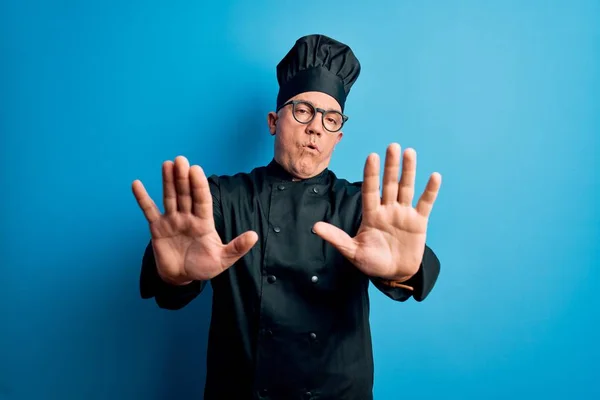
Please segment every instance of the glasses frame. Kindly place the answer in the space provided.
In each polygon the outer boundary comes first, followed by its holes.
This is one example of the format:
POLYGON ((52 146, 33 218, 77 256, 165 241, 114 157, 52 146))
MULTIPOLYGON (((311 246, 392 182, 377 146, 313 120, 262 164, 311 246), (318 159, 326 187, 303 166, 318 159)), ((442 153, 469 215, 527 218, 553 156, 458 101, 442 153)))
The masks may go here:
POLYGON ((290 100, 280 106, 277 110, 278 113, 282 108, 292 104, 292 114, 295 120, 300 123, 305 125, 311 123, 319 111, 321 114, 321 120, 323 128, 329 132, 335 133, 340 131, 349 118, 348 116, 336 110, 325 110, 321 108, 316 107, 308 101, 304 100, 290 100), (325 114, 330 112, 334 112, 340 114, 342 117, 342 122, 340 127, 336 130, 331 130, 326 127, 324 122, 324 118, 325 114), (295 114, 295 109, 298 104, 304 104, 309 106, 315 111, 311 119, 305 122, 299 121, 295 114))

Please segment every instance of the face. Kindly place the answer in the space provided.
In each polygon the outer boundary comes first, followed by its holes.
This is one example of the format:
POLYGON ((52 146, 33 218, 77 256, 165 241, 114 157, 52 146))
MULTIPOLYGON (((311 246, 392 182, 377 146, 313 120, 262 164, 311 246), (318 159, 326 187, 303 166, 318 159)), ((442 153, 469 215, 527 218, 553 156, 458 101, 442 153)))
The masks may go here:
MULTIPOLYGON (((341 139, 343 135, 342 131, 334 132, 327 131, 323 126, 322 115, 319 111, 310 123, 302 124, 294 119, 292 105, 287 105, 277 113, 272 112, 268 114, 268 122, 270 133, 275 136, 275 152, 274 157, 277 162, 291 174, 298 179, 306 179, 319 174, 329 165, 334 148, 341 139)), ((309 102, 314 106, 320 109, 341 111, 341 107, 332 96, 319 92, 304 92, 288 100, 301 100, 309 102)))

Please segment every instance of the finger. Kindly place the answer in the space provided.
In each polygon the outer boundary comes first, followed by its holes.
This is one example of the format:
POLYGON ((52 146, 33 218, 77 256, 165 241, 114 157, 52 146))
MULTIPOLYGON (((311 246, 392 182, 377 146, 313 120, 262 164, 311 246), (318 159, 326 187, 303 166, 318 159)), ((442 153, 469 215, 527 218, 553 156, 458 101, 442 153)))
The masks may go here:
POLYGON ((202 168, 197 165, 195 165, 190 168, 190 187, 192 198, 192 213, 202 219, 212 222, 213 218, 213 202, 208 181, 202 168))
POLYGON ((132 184, 132 190, 135 197, 139 206, 143 212, 148 222, 152 223, 159 219, 161 214, 158 208, 154 202, 148 194, 145 188, 140 180, 135 180, 132 184))
POLYGON ((192 200, 190 192, 189 171, 189 162, 184 156, 177 156, 174 165, 175 175, 175 184, 177 200, 177 210, 184 213, 190 213, 192 208, 192 200))
POLYGON ((343 256, 350 260, 354 260, 356 255, 357 245, 355 241, 344 231, 333 225, 325 222, 318 222, 313 226, 315 233, 335 247, 343 256))
POLYGON ((398 187, 398 202, 403 205, 412 206, 414 196, 414 192, 416 172, 416 152, 412 149, 406 149, 404 153, 402 166, 402 175, 398 187))
POLYGON ((248 252, 255 245, 258 240, 258 236, 256 232, 252 231, 247 231, 237 237, 228 243, 224 248, 221 257, 223 270, 224 269, 228 268, 236 262, 248 252))
POLYGON ((163 203, 165 211, 165 214, 175 213, 177 210, 177 201, 174 176, 174 163, 171 161, 167 161, 162 164, 163 188, 163 203))
POLYGON ((382 204, 392 204, 396 203, 398 194, 398 184, 400 164, 400 155, 401 149, 399 144, 393 142, 387 149, 384 169, 382 197, 382 204))
POLYGON ((430 177, 425 189, 419 200, 417 204, 416 209, 418 213, 425 217, 429 217, 434 203, 438 195, 441 184, 441 175, 438 173, 433 173, 430 177))
POLYGON ((364 173, 364 178, 362 188, 363 216, 375 211, 380 204, 379 173, 380 166, 379 161, 379 156, 374 153, 368 156, 365 164, 364 173))

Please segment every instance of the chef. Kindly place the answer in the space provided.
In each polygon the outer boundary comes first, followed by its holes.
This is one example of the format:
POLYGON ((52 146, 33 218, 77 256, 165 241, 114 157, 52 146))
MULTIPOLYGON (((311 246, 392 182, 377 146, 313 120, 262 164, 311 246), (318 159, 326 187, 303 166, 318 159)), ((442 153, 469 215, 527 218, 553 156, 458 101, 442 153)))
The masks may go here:
POLYGON ((203 169, 181 156, 162 164, 164 212, 160 211, 139 180, 133 181, 132 191, 149 225, 151 238, 142 260, 140 284, 142 298, 154 298, 159 307, 176 310, 188 305, 210 283, 214 294, 209 334, 205 399, 310 399, 363 400, 372 399, 374 369, 369 318, 369 287, 370 283, 393 301, 424 300, 432 290, 440 270, 440 262, 426 242, 428 220, 441 184, 441 174, 432 173, 420 198, 415 199, 416 152, 393 143, 387 148, 382 172, 378 154, 369 154, 364 165, 363 182, 351 182, 339 177, 328 167, 348 118, 344 113, 347 97, 360 72, 360 63, 349 46, 323 35, 309 35, 298 39, 276 68, 279 90, 275 109, 266 118, 275 145, 271 163, 233 175, 205 175, 203 169))

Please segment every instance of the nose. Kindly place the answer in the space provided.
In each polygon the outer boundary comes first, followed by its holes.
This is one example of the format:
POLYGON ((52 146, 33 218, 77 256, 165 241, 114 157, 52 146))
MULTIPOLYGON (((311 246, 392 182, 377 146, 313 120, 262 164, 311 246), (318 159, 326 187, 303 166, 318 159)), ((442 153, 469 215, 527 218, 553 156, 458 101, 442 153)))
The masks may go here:
POLYGON ((321 136, 323 127, 322 126, 321 118, 319 118, 319 114, 317 113, 310 123, 307 124, 306 129, 306 133, 309 134, 316 134, 317 136, 321 136))

